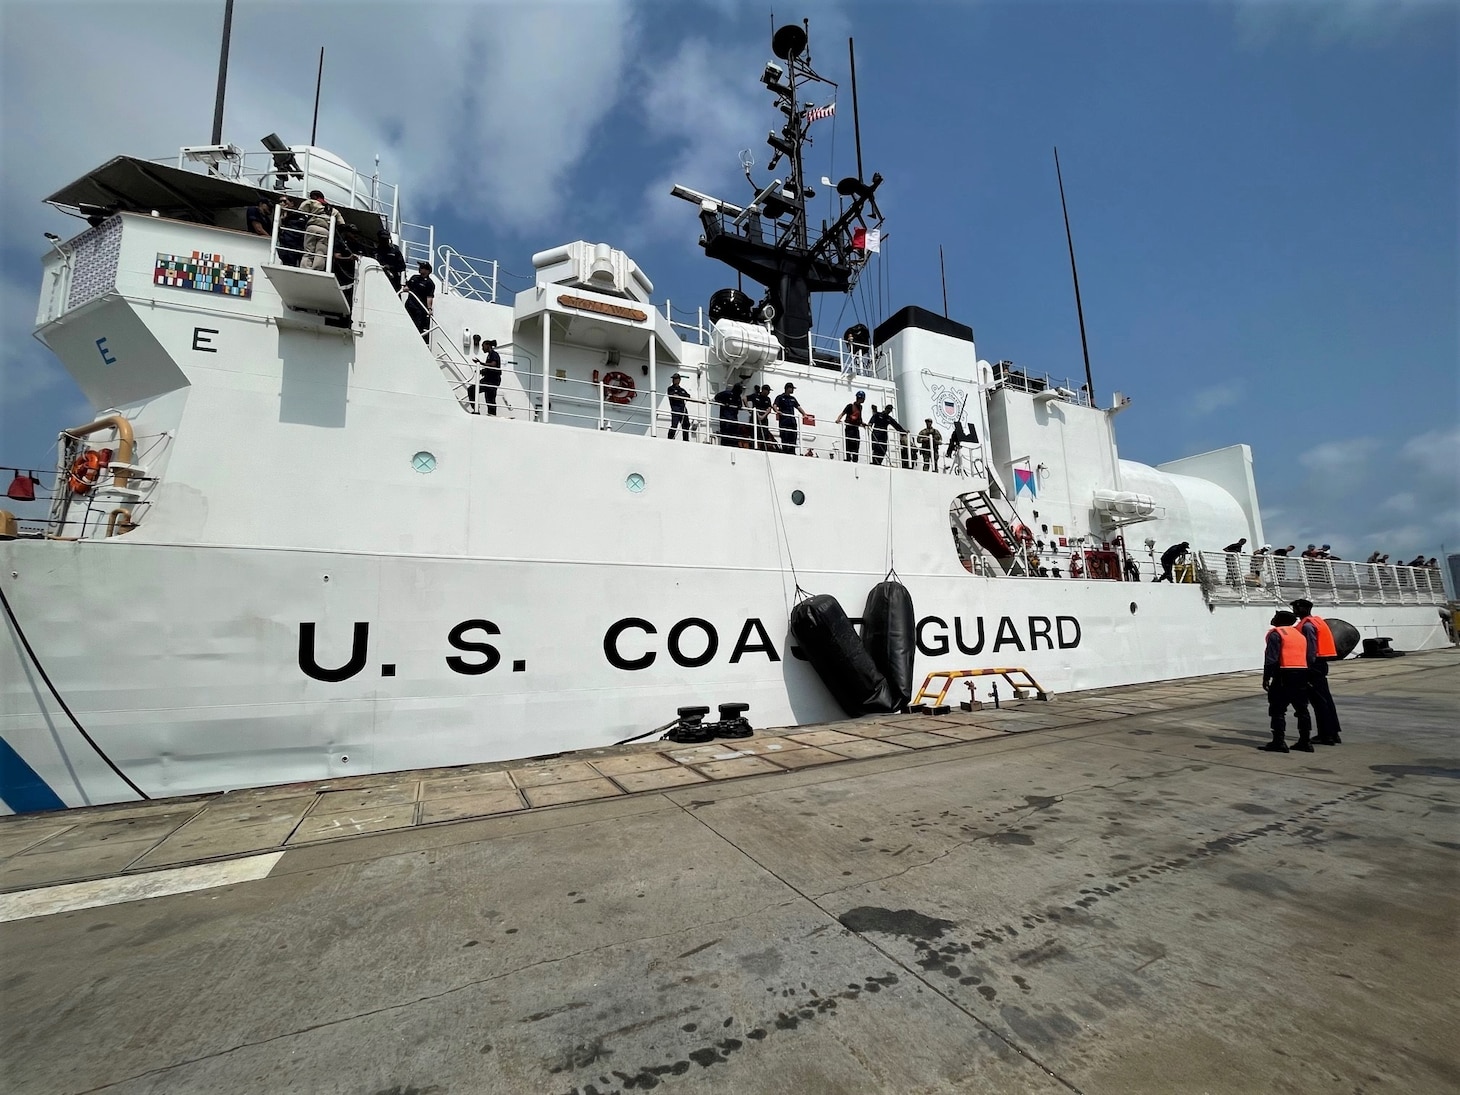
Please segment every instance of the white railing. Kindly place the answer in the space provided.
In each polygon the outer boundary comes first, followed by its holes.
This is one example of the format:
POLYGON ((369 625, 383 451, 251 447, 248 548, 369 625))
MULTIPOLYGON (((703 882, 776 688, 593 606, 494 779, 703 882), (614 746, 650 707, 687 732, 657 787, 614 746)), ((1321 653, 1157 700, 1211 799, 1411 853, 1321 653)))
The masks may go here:
POLYGON ((1205 551, 1198 553, 1198 578, 1210 603, 1249 603, 1285 605, 1301 597, 1322 605, 1443 604, 1447 602, 1439 569, 1306 558, 1205 551))
POLYGON ((400 246, 407 265, 407 274, 413 273, 418 263, 423 261, 434 266, 435 247, 434 242, 434 225, 421 225, 402 221, 399 226, 400 246))
POLYGON ((1054 391, 1060 393, 1059 398, 1064 402, 1087 407, 1091 406, 1088 390, 1082 381, 1078 383, 1068 377, 1058 380, 1049 374, 1027 373, 1007 361, 1000 361, 993 366, 994 389, 1001 388, 1034 394, 1045 391, 1054 391))
POLYGON ((464 256, 448 245, 443 245, 438 250, 439 261, 438 268, 443 294, 460 296, 468 299, 496 304, 498 284, 498 261, 464 256))
POLYGON ((165 158, 152 161, 277 192, 304 195, 315 189, 323 191, 332 203, 373 211, 381 216, 392 229, 397 225, 399 186, 382 182, 377 175, 368 176, 344 165, 337 159, 307 152, 245 152, 232 145, 183 147, 175 158, 165 158))

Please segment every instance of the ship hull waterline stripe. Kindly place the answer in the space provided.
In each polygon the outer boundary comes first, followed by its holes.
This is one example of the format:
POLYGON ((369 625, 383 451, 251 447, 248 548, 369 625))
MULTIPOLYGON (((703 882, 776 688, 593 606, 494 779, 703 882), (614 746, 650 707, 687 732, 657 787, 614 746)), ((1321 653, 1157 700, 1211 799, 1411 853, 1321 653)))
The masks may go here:
POLYGON ((202 864, 0 894, 0 923, 143 900, 265 879, 285 853, 279 851, 216 863, 202 864))

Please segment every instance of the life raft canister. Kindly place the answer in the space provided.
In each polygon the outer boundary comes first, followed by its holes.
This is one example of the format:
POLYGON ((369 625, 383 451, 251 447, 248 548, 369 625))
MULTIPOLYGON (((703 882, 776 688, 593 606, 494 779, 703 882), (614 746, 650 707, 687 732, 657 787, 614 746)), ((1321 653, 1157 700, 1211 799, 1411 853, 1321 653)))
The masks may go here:
POLYGON ((101 472, 111 461, 111 449, 89 450, 77 456, 69 469, 68 484, 71 491, 77 495, 87 493, 96 482, 101 472))
POLYGON ((605 374, 602 381, 603 392, 605 400, 617 404, 626 404, 632 402, 636 397, 636 387, 633 379, 628 374, 618 371, 613 371, 605 374))

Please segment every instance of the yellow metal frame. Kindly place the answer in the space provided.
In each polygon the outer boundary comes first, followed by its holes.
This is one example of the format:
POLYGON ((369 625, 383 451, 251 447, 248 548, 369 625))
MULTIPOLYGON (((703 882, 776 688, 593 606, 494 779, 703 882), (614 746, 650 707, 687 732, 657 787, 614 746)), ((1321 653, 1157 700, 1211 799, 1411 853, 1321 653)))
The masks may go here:
POLYGON ((942 706, 954 679, 988 676, 1001 676, 1014 688, 1029 688, 1039 693, 1046 692, 1025 668, 1007 667, 929 672, 911 705, 919 705, 930 699, 932 706, 942 706), (934 680, 942 677, 942 686, 935 698, 931 698, 929 692, 934 680), (1023 679, 1016 681, 1015 676, 1023 679))

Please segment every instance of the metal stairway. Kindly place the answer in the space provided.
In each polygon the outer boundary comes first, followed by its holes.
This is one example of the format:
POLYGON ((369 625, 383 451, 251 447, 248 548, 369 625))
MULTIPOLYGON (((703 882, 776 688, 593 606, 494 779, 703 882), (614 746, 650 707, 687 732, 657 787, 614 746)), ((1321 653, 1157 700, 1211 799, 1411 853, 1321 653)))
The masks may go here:
MULTIPOLYGON (((1007 574, 1023 576, 1027 573, 1027 564, 1019 548, 1019 542, 1014 529, 999 510, 991 496, 984 489, 958 495, 957 499, 965 513, 976 521, 986 519, 1011 550, 1012 556, 1005 558, 994 557, 1007 574)), ((973 544, 992 556, 991 551, 975 540, 973 544)))

